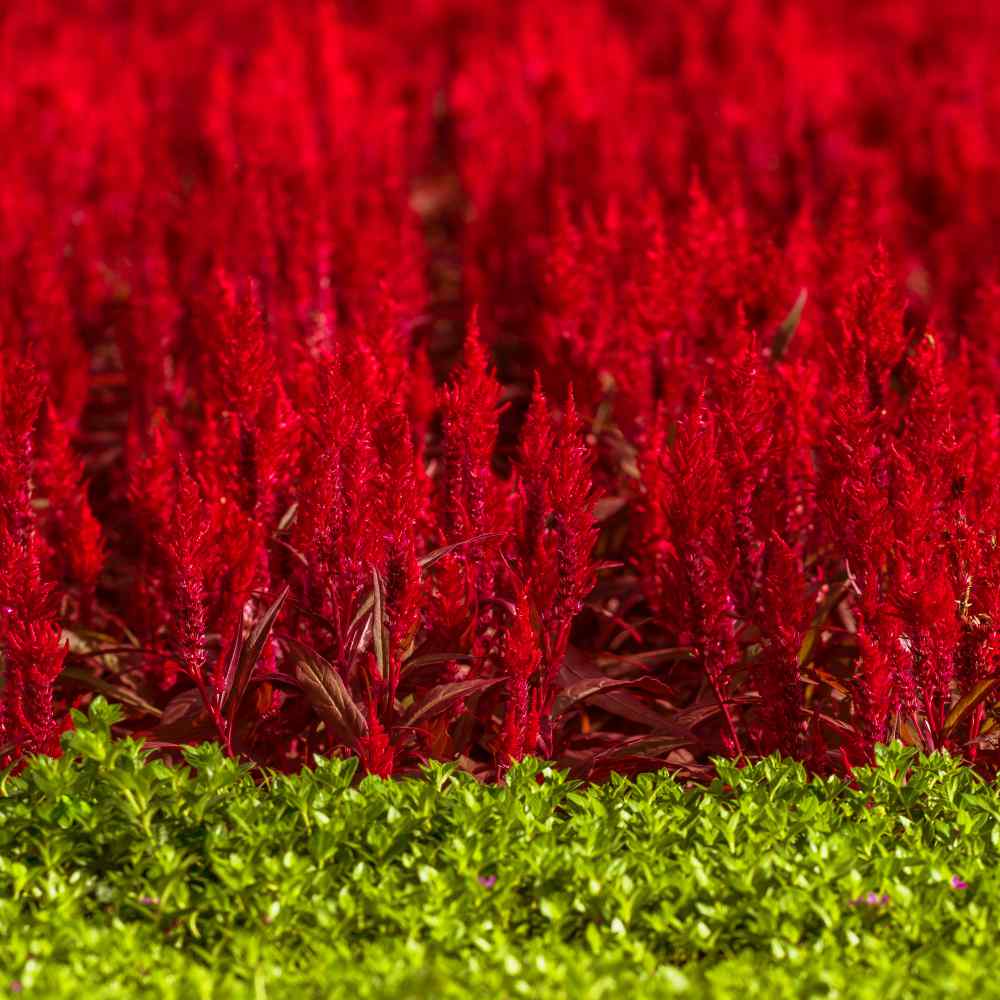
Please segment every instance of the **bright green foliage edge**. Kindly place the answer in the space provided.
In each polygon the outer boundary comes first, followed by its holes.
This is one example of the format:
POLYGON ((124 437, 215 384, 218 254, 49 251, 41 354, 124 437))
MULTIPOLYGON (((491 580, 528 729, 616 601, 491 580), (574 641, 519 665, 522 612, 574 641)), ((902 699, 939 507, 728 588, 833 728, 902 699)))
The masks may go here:
POLYGON ((269 998, 510 997, 600 1000, 623 997, 861 997, 1000 996, 998 921, 1000 914, 1000 794, 946 754, 923 757, 899 745, 879 749, 879 766, 856 771, 854 787, 840 779, 808 780, 800 765, 772 758, 743 770, 719 760, 719 778, 708 787, 685 789, 665 773, 585 787, 535 760, 514 768, 506 786, 483 786, 446 765, 430 766, 422 780, 354 780, 352 761, 328 761, 295 777, 255 777, 208 745, 187 751, 188 769, 154 761, 137 743, 109 736, 116 709, 98 701, 65 737, 62 759, 36 759, 21 773, 0 778, 0 994, 42 997, 269 998))

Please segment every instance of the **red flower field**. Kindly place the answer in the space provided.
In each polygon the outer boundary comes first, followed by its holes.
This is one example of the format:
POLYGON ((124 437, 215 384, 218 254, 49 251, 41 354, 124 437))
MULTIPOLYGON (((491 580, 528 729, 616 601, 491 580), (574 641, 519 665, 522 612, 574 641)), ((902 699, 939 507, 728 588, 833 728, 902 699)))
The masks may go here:
POLYGON ((126 731, 165 751, 208 739, 266 766, 295 770, 318 754, 355 753, 370 774, 401 774, 434 757, 495 778, 522 755, 543 756, 587 778, 664 766, 701 778, 712 755, 791 754, 821 774, 866 760, 882 740, 949 749, 992 771, 1000 761, 1000 49, 1000 7, 982 0, 757 0, 645 3, 634 0, 341 0, 36 0, 0 10, 0 761, 56 751, 71 708, 100 693, 127 709, 126 731))

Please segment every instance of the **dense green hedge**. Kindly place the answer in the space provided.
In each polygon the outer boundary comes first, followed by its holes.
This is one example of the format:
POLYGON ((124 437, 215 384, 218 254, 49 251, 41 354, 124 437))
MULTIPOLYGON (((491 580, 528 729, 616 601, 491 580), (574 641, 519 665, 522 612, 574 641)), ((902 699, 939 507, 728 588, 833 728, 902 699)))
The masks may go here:
POLYGON ((430 767, 424 780, 352 782, 352 762, 326 761, 313 772, 259 782, 208 745, 187 752, 193 771, 152 761, 136 744, 107 735, 114 711, 100 702, 66 739, 66 757, 40 760, 0 785, 0 988, 38 997, 381 997, 860 996, 1000 995, 996 940, 1000 909, 1000 796, 948 757, 920 758, 900 746, 881 750, 881 767, 856 773, 857 789, 837 780, 807 782, 799 765, 772 759, 742 771, 720 762, 720 779, 707 788, 686 790, 662 773, 586 788, 535 762, 515 768, 507 787, 482 786, 444 765, 430 767))

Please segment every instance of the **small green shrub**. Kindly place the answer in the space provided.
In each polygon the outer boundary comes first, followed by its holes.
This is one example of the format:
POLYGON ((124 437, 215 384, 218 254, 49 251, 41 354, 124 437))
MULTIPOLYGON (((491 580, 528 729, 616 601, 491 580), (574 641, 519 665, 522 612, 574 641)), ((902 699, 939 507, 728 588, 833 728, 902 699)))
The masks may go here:
POLYGON ((332 759, 298 775, 256 778, 209 743, 186 751, 189 768, 170 767, 132 741, 109 738, 116 710, 99 701, 65 738, 62 759, 39 758, 0 782, 0 987, 39 997, 430 997, 800 996, 911 997, 967 993, 998 995, 990 974, 999 901, 1000 798, 995 789, 945 755, 922 757, 900 745, 880 749, 879 766, 855 772, 856 788, 837 778, 808 781, 801 765, 772 758, 742 770, 722 760, 711 786, 686 788, 664 773, 586 787, 535 760, 512 767, 506 786, 481 785, 449 765, 431 765, 422 780, 355 779, 355 762, 332 759))

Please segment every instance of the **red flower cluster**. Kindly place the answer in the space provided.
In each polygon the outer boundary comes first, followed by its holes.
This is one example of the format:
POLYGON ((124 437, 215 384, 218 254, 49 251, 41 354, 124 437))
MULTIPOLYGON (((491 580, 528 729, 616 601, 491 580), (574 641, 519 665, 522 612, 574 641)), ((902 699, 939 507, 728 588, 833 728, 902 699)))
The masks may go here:
POLYGON ((266 765, 294 769, 321 753, 356 753, 370 774, 398 774, 433 756, 494 777, 524 754, 545 755, 587 777, 667 765, 700 777, 711 754, 791 753, 821 772, 867 759, 875 742, 895 737, 997 766, 1000 759, 1000 139, 1000 13, 989 4, 919 0, 641 4, 632 0, 421 0, 414 2, 40 0, 0 12, 0 424, 0 761, 57 749, 69 708, 100 692, 126 707, 126 729, 165 751, 205 738, 266 765))

